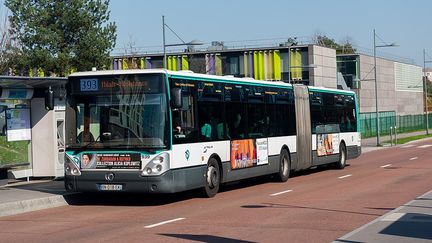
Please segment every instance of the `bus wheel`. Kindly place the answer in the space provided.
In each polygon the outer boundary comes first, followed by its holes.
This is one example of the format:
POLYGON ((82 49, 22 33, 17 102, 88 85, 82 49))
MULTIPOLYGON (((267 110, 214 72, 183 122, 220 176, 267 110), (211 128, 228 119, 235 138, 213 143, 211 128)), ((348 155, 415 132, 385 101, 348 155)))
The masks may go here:
POLYGON ((344 143, 341 143, 339 149, 339 160, 336 164, 336 168, 340 169, 344 169, 344 168, 346 164, 346 147, 344 143))
POLYGON ((216 159, 212 158, 208 161, 207 170, 205 177, 206 178, 205 182, 204 191, 203 189, 204 196, 209 198, 214 197, 217 193, 219 189, 220 183, 220 170, 219 165, 216 159))
POLYGON ((279 172, 277 175, 277 180, 281 182, 285 182, 288 180, 290 173, 290 159, 288 151, 284 149, 281 153, 280 156, 280 163, 279 172))

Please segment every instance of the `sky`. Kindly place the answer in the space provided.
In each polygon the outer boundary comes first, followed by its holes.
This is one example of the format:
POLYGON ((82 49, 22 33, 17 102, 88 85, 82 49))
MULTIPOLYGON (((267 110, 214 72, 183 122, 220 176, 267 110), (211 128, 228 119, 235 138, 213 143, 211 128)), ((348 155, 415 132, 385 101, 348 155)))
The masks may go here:
MULTIPOLYGON (((219 0, 215 1, 207 0, 110 0, 110 20, 115 22, 117 26, 117 42, 112 54, 119 54, 132 51, 142 53, 149 51, 162 50, 162 15, 165 15, 165 23, 185 41, 198 40, 208 45, 213 41, 224 41, 226 46, 234 46, 249 45, 253 43, 265 44, 279 42, 290 37, 296 37, 300 40, 307 41, 317 34, 323 34, 340 42, 349 38, 356 48, 367 53, 373 53, 373 29, 377 34, 377 45, 383 45, 395 42, 399 46, 376 49, 379 55, 423 66, 423 49, 426 49, 426 61, 432 61, 432 1, 428 0, 326 0, 299 0, 295 1, 287 0, 219 0)), ((173 33, 166 29, 166 44, 176 44, 181 42, 173 33)))

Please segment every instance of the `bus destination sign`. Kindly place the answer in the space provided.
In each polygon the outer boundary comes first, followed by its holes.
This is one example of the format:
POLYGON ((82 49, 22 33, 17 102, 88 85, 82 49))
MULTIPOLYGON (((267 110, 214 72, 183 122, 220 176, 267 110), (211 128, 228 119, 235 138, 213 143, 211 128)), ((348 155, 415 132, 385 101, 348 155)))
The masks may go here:
POLYGON ((80 91, 84 92, 93 91, 97 91, 99 90, 98 79, 81 79, 80 82, 80 91))

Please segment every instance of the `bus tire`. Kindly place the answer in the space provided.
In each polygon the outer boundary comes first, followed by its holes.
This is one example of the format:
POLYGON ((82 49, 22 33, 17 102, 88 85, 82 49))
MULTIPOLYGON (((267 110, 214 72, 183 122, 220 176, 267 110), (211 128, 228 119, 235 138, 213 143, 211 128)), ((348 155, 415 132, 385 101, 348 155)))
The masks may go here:
POLYGON ((341 143, 339 147, 339 159, 337 163, 336 164, 336 168, 339 169, 344 169, 346 165, 346 160, 347 156, 346 147, 344 143, 341 143))
POLYGON ((283 149, 281 152, 280 157, 280 162, 279 171, 277 174, 277 180, 281 182, 285 182, 288 180, 290 173, 290 158, 289 154, 287 150, 283 149))
POLYGON ((210 159, 207 165, 207 170, 205 176, 205 185, 203 189, 203 194, 204 196, 209 198, 214 197, 217 193, 219 189, 221 176, 220 175, 220 168, 218 162, 215 158, 210 158, 210 159))

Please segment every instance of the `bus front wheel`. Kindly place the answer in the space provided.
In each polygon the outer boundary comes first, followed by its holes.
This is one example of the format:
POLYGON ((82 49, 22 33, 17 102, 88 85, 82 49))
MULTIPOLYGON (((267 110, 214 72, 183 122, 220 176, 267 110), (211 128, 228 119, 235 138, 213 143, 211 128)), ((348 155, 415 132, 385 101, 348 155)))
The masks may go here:
POLYGON ((346 156, 347 158, 346 151, 346 147, 344 143, 341 143, 339 149, 339 160, 336 164, 336 168, 340 169, 344 169, 344 168, 346 165, 346 156))
POLYGON ((204 196, 209 198, 214 197, 217 193, 219 189, 220 183, 220 168, 218 163, 216 159, 215 158, 211 158, 208 163, 207 166, 207 170, 205 176, 206 180, 205 181, 205 185, 203 189, 203 192, 204 196))
POLYGON ((290 159, 288 151, 284 149, 281 153, 280 156, 280 160, 279 173, 277 173, 277 180, 281 182, 285 182, 288 180, 290 173, 290 159))

